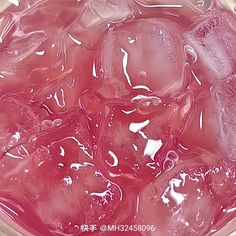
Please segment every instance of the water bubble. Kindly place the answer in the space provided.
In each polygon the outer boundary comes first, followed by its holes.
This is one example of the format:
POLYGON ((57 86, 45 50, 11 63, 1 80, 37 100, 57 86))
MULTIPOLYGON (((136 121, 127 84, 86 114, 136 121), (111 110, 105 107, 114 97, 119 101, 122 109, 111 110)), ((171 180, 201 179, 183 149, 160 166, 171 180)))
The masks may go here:
POLYGON ((168 171, 174 168, 175 164, 173 160, 172 160, 167 156, 164 161, 163 164, 163 169, 167 171, 168 171))
POLYGON ((168 151, 168 152, 163 163, 163 169, 168 171, 169 170, 173 169, 175 165, 179 160, 179 156, 178 153, 173 150, 172 150, 168 151))
POLYGON ((194 64, 197 60, 197 54, 193 47, 192 47, 189 45, 185 45, 184 48, 185 53, 186 61, 187 62, 190 64, 194 64))
POLYGON ((147 75, 148 74, 144 71, 142 71, 140 72, 140 76, 142 79, 146 79, 147 75))
POLYGON ((42 129, 45 130, 53 127, 54 126, 53 121, 49 120, 43 120, 42 123, 42 129))
POLYGON ((21 137, 21 134, 18 132, 17 132, 13 135, 12 136, 11 140, 13 144, 13 145, 18 142, 21 137))
POLYGON ((173 150, 169 150, 171 151, 168 151, 167 156, 168 157, 176 163, 178 162, 179 158, 179 157, 178 153, 173 150))
POLYGON ((31 143, 36 141, 37 140, 37 136, 36 135, 32 135, 31 137, 30 135, 29 142, 31 143))
POLYGON ((128 41, 131 45, 132 44, 136 43, 137 39, 136 35, 135 37, 128 37, 128 41))
POLYGON ((53 122, 53 126, 60 126, 62 124, 62 120, 60 119, 55 119, 53 122))

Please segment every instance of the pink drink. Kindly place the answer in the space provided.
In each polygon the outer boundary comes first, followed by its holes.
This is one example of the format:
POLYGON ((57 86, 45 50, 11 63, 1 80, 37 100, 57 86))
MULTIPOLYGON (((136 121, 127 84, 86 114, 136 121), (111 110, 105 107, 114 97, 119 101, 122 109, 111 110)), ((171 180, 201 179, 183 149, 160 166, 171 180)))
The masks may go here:
POLYGON ((22 0, 13 2, 0 14, 0 219, 22 235, 49 236, 76 235, 186 236, 213 235, 236 217, 236 18, 235 14, 223 5, 224 0, 193 1, 187 0, 119 0, 22 0), (101 232, 101 225, 125 225, 128 230, 101 232), (84 225, 90 226, 88 230, 84 230, 84 225))

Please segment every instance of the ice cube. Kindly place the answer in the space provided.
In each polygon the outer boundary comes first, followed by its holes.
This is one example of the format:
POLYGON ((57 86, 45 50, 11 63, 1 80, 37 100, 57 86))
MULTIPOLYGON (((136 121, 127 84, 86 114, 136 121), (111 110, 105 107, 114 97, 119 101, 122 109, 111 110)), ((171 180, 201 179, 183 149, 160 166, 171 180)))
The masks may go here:
POLYGON ((218 111, 218 129, 220 140, 220 144, 228 156, 228 158, 235 161, 236 159, 236 138, 235 134, 236 130, 236 100, 235 102, 236 94, 236 77, 234 76, 233 76, 223 81, 216 86, 214 92, 216 100, 215 104, 216 108, 218 111))
POLYGON ((212 151, 217 149, 218 147, 217 130, 216 132, 217 126, 217 119, 216 117, 217 113, 214 104, 212 94, 204 91, 199 93, 194 99, 194 104, 190 113, 190 117, 187 119, 186 124, 180 137, 180 141, 182 145, 186 148, 192 148, 196 146, 204 148, 212 151))
MULTIPOLYGON (((8 92, 18 92, 24 90, 24 87, 28 87, 30 83, 39 89, 43 87, 47 81, 59 79, 63 74, 73 72, 75 74, 81 71, 80 79, 83 80, 89 76, 87 72, 91 72, 89 65, 92 66, 91 57, 92 52, 87 50, 76 43, 76 39, 69 33, 69 28, 77 18, 81 16, 81 6, 79 9, 75 8, 76 4, 74 1, 49 1, 40 2, 40 8, 36 2, 30 7, 31 3, 28 3, 28 9, 25 10, 25 14, 18 14, 22 9, 14 9, 10 8, 6 13, 1 14, 0 33, 2 40, 0 56, 0 77, 1 81, 0 90, 0 94, 8 92), (15 15, 19 16, 15 21, 15 15), (6 64, 6 57, 8 59, 6 64)), ((32 99, 33 95, 26 95, 32 99)), ((22 4, 27 3, 26 1, 21 1, 22 4)))
MULTIPOLYGON (((90 224, 97 224, 101 223, 111 215, 121 200, 122 194, 119 186, 106 179, 94 164, 92 159, 90 135, 86 126, 86 122, 81 114, 76 116, 70 117, 66 124, 61 127, 52 129, 45 130, 39 135, 36 134, 34 139, 29 142, 16 146, 2 157, 0 163, 1 187, 0 197, 7 191, 17 201, 24 199, 29 203, 33 205, 38 216, 41 220, 52 232, 57 231, 61 233, 76 233, 76 225, 80 225, 87 221, 90 224)), ((21 219, 22 223, 25 225, 29 224, 21 219)))
POLYGON ((225 7, 231 11, 235 14, 236 13, 235 8, 236 10, 236 4, 235 0, 219 0, 217 3, 223 7, 224 9, 225 7))
POLYGON ((168 151, 172 148, 174 148, 173 143, 177 136, 179 131, 183 126, 182 118, 187 115, 181 112, 181 106, 173 102, 168 104, 164 102, 160 102, 157 104, 152 104, 151 99, 144 101, 137 101, 136 106, 132 105, 128 106, 111 105, 106 108, 107 112, 106 119, 103 119, 98 125, 98 139, 97 143, 98 147, 96 151, 96 158, 98 165, 107 170, 116 178, 119 184, 119 178, 125 179, 133 184, 138 183, 140 185, 159 173, 161 169, 160 164, 165 157, 168 156, 168 151))
POLYGON ((165 9, 167 13, 170 10, 172 10, 180 15, 188 18, 189 19, 202 13, 206 11, 212 6, 213 2, 212 0, 201 0, 203 1, 195 0, 135 0, 136 2, 142 6, 149 8, 165 9))
MULTIPOLYGON (((123 20, 131 14, 131 10, 129 5, 129 1, 123 1, 121 2, 117 0, 89 0, 85 2, 85 6, 94 13, 97 13, 97 16, 100 18, 99 23, 101 23, 103 18, 104 19, 107 20, 111 22, 119 22, 123 20)), ((93 24, 93 19, 86 23, 92 24, 90 23, 92 22, 93 24)))
POLYGON ((4 152, 13 146, 19 144, 17 143, 24 142, 28 138, 31 132, 37 132, 39 126, 39 121, 34 112, 31 108, 22 101, 22 99, 16 96, 5 96, 0 99, 0 131, 1 129, 0 138, 0 153, 4 152))
MULTIPOLYGON (((223 205, 228 201, 228 197, 235 193, 235 187, 231 188, 230 186, 232 186, 230 182, 225 182, 226 174, 226 169, 224 169, 224 160, 205 150, 196 150, 192 154, 185 153, 183 161, 176 165, 173 169, 159 177, 153 182, 146 186, 140 195, 139 208, 139 212, 137 216, 137 223, 155 225, 157 233, 161 235, 171 235, 175 234, 182 235, 200 235, 205 234, 211 229, 213 221, 221 211, 223 205), (232 189, 226 193, 225 191, 228 188, 232 189)), ((231 182, 235 178, 231 175, 231 182)))
POLYGON ((199 60, 197 62, 197 66, 199 73, 202 73, 208 80, 212 82, 216 82, 221 79, 225 78, 235 72, 236 68, 236 59, 234 54, 236 42, 236 18, 229 13, 224 11, 214 10, 199 19, 194 27, 186 36, 189 43, 195 50, 199 56, 199 60))
POLYGON ((117 22, 121 22, 130 16, 132 16, 133 12, 132 1, 105 0, 89 0, 80 6, 83 10, 80 17, 78 21, 77 21, 70 27, 69 32, 76 38, 80 40, 85 46, 89 48, 93 48, 104 32, 106 32, 109 26, 109 24, 117 22))
POLYGON ((128 23, 120 27, 116 27, 110 30, 109 30, 102 43, 96 64, 96 72, 102 83, 104 83, 108 90, 114 87, 114 90, 123 92, 126 95, 131 87, 132 89, 152 91, 160 96, 172 96, 180 91, 185 81, 185 62, 181 31, 178 26, 173 23, 163 19, 140 19, 128 23))

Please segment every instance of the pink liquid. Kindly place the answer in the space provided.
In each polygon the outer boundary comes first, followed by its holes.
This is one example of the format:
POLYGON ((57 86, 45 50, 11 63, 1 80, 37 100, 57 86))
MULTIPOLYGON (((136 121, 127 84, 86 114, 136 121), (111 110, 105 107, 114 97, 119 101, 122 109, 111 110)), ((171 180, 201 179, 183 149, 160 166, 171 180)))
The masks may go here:
POLYGON ((196 1, 169 1, 170 6, 161 6, 165 1, 115 1, 89 0, 85 1, 67 0, 22 0, 3 11, 0 16, 0 214, 0 218, 25 235, 47 236, 52 235, 106 235, 161 236, 210 235, 220 229, 236 216, 236 137, 235 133, 236 127, 236 19, 233 13, 224 9, 217 0, 198 5, 196 1), (147 225, 155 227, 155 231, 123 232, 100 232, 99 225, 147 225), (97 231, 82 232, 80 226, 84 224, 97 226, 97 231))

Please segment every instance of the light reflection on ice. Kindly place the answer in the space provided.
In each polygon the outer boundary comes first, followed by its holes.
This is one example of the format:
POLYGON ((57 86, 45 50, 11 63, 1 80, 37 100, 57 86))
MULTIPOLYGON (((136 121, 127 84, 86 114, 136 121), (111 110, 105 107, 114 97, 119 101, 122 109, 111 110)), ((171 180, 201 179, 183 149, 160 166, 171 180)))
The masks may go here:
POLYGON ((7 152, 6 155, 15 159, 22 159, 23 161, 24 158, 20 156, 15 155, 9 152, 7 152))
POLYGON ((102 201, 106 204, 108 203, 107 198, 108 197, 110 197, 112 200, 112 195, 113 195, 111 191, 109 190, 105 190, 104 192, 100 193, 94 192, 89 195, 94 196, 101 197, 102 201))
POLYGON ((150 120, 146 120, 146 121, 138 123, 131 123, 129 127, 129 130, 134 133, 138 133, 138 132, 149 124, 150 124, 150 120))
POLYGON ((200 114, 199 124, 201 131, 203 128, 203 112, 202 110, 200 114))
POLYGON ((94 77, 97 77, 96 70, 95 62, 93 62, 93 64, 92 73, 94 77))
POLYGON ((236 211, 236 207, 233 208, 225 209, 223 211, 228 213, 232 213, 232 212, 236 211))
POLYGON ((43 51, 38 51, 37 50, 36 55, 41 56, 43 56, 45 54, 45 50, 41 50, 43 51))
POLYGON ((60 145, 60 149, 61 153, 60 151, 60 156, 64 157, 65 155, 65 151, 63 147, 61 146, 60 145))
POLYGON ((54 95, 54 99, 55 99, 58 106, 61 107, 65 107, 66 104, 65 103, 64 90, 62 89, 60 89, 61 94, 60 95, 62 96, 59 96, 57 90, 54 95))
POLYGON ((181 4, 153 4, 147 5, 149 4, 142 3, 142 1, 135 0, 138 4, 144 7, 149 8, 181 8, 184 6, 181 4))
POLYGON ((68 137, 62 139, 61 141, 62 141, 70 139, 69 140, 71 139, 76 142, 82 151, 88 156, 92 159, 94 158, 88 153, 87 149, 84 145, 84 144, 81 143, 76 137, 72 136, 68 136, 68 137))
POLYGON ((80 46, 82 43, 81 41, 75 38, 70 34, 68 34, 69 38, 75 43, 80 46))
POLYGON ((146 135, 140 130, 147 126, 150 122, 150 120, 146 120, 146 121, 138 123, 130 123, 129 130, 134 133, 139 133, 144 139, 148 139, 146 135))
POLYGON ((199 80, 197 76, 194 72, 193 70, 192 73, 192 74, 194 78, 199 85, 202 85, 201 81, 199 80))
POLYGON ((88 162, 83 162, 85 163, 80 164, 82 163, 72 163, 70 166, 71 169, 79 170, 81 168, 89 166, 95 166, 93 164, 88 162))
POLYGON ((72 185, 73 182, 71 177, 69 176, 67 177, 65 177, 64 180, 65 184, 68 185, 72 185))
POLYGON ((8 1, 18 7, 19 6, 19 2, 21 1, 18 0, 10 0, 8 1))
POLYGON ((17 216, 18 216, 18 213, 17 213, 3 203, 1 202, 0 201, 0 206, 1 210, 11 218, 14 219, 14 218, 10 213, 9 215, 8 211, 12 213, 17 216))
POLYGON ((137 85, 132 87, 134 89, 142 89, 146 90, 150 92, 153 92, 150 90, 151 89, 144 85, 137 85))
POLYGON ((16 132, 13 136, 12 134, 12 138, 14 143, 18 142, 21 137, 20 133, 18 132, 16 132))
POLYGON ((112 157, 113 161, 113 164, 110 163, 106 160, 105 160, 108 165, 112 167, 114 167, 118 166, 118 158, 115 154, 114 152, 110 151, 108 151, 108 154, 112 157))
POLYGON ((156 140, 148 139, 147 143, 146 144, 145 151, 144 149, 144 154, 145 156, 149 156, 152 160, 154 160, 156 153, 159 151, 163 144, 162 140, 158 139, 160 140, 156 140))
POLYGON ((121 47, 121 52, 124 54, 123 59, 123 63, 122 61, 123 65, 123 70, 128 83, 132 88, 131 80, 127 71, 128 57, 128 53, 122 48, 121 47))
POLYGON ((174 178, 169 181, 169 185, 166 189, 161 198, 164 204, 168 205, 169 207, 170 199, 171 197, 175 202, 177 206, 181 204, 185 199, 186 198, 186 194, 183 194, 176 191, 176 188, 180 187, 182 182, 182 180, 175 178, 174 178))

